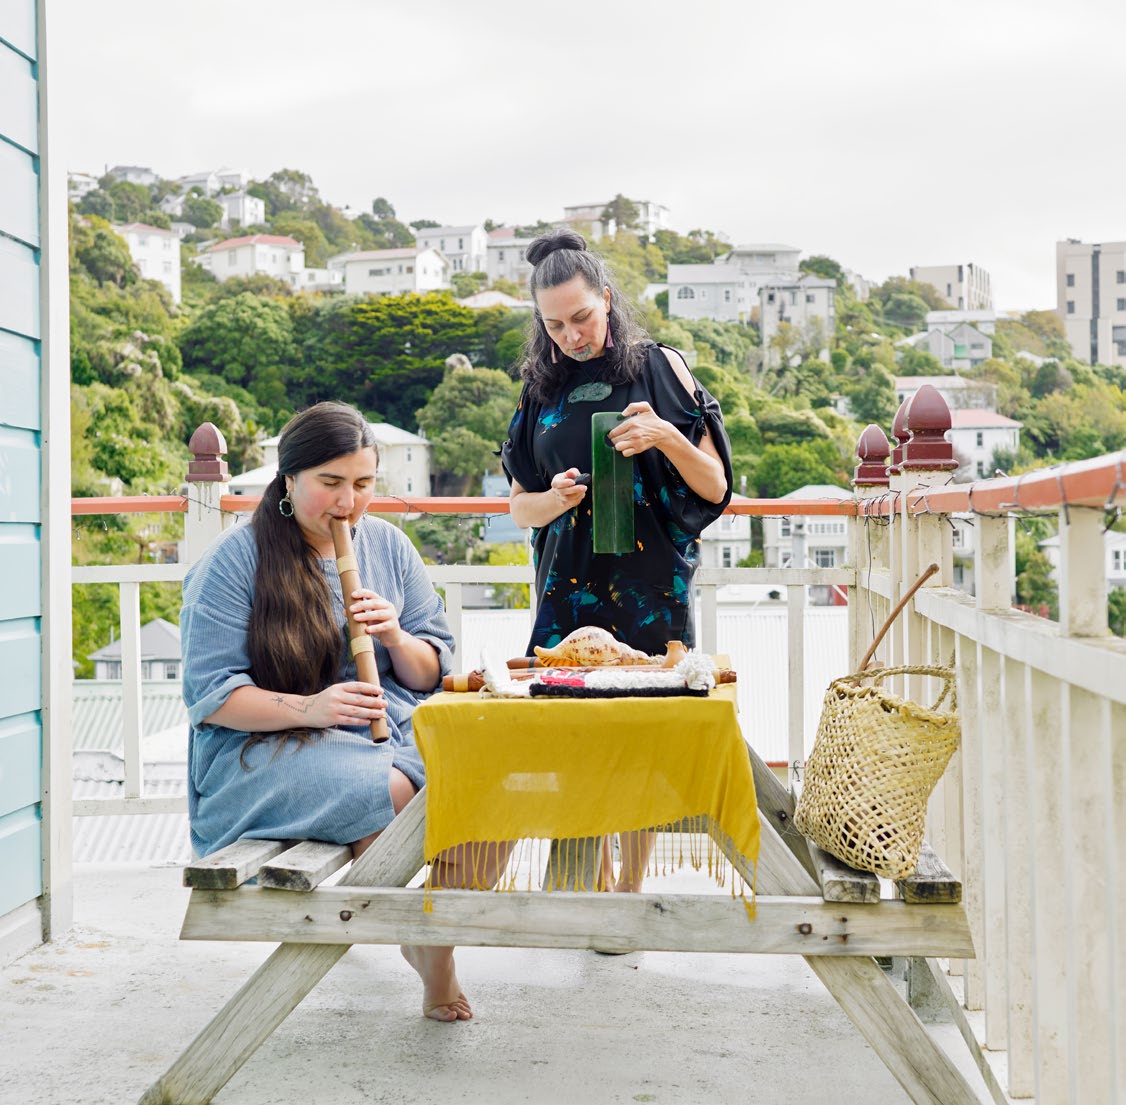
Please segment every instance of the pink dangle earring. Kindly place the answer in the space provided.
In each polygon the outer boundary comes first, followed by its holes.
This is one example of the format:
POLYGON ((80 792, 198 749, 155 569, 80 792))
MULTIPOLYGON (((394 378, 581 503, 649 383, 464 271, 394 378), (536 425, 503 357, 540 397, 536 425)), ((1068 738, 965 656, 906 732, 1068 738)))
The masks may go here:
POLYGON ((605 349, 610 349, 614 347, 614 345, 610 323, 610 312, 607 310, 606 323, 607 328, 606 333, 606 339, 604 345, 605 349))
POLYGON ((557 353, 557 348, 555 343, 549 339, 550 345, 551 364, 558 364, 557 353))

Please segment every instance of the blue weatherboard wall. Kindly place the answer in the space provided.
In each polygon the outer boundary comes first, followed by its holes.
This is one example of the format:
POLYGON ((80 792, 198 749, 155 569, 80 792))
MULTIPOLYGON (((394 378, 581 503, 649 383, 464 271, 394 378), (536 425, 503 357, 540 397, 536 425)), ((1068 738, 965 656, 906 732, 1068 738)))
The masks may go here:
POLYGON ((41 512, 41 354, 39 304, 40 229, 36 7, 34 0, 5 0, 0 6, 0 873, 0 916, 39 896, 42 890, 40 812, 42 758, 42 669, 40 628, 43 583, 40 554, 41 512))

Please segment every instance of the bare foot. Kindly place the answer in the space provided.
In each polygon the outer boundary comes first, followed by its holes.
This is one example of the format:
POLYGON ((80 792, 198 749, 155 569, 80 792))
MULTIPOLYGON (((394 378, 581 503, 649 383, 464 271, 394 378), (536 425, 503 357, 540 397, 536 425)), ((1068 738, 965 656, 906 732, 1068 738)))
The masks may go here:
POLYGON ((426 1017, 443 1022, 451 1022, 471 1019, 473 1015, 468 1001, 461 989, 455 971, 452 947, 436 946, 411 946, 403 945, 400 949, 403 956, 421 977, 424 986, 423 999, 423 1012, 426 1017))

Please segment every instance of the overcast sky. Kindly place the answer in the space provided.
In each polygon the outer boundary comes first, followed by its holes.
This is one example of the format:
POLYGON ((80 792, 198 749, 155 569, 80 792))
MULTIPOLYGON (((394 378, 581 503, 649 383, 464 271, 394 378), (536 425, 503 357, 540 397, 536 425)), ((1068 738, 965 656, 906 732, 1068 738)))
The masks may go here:
POLYGON ((854 0, 664 0, 546 3, 541 0, 320 0, 191 0, 49 0, 55 14, 50 73, 63 93, 68 169, 98 173, 115 164, 148 165, 166 178, 226 164, 262 178, 280 167, 305 170, 328 202, 366 209, 377 195, 388 197, 403 220, 520 222, 558 218, 564 205, 607 200, 619 192, 668 205, 674 229, 714 228, 737 242, 780 242, 828 255, 876 282, 916 265, 975 261, 990 272, 999 310, 1055 307, 1054 242, 1065 237, 1104 241, 1126 239, 1126 93, 1122 45, 1126 38, 1126 4, 1119 0, 854 0))

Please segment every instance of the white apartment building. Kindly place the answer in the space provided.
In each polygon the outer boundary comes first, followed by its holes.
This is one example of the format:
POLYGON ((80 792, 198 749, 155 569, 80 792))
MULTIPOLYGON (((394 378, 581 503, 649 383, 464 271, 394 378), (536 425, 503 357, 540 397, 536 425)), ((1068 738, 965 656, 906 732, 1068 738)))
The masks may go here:
POLYGON ((90 192, 96 190, 99 186, 99 178, 91 174, 71 171, 68 175, 68 200, 77 204, 90 192))
POLYGON ((248 170, 222 167, 214 172, 220 189, 229 188, 239 191, 245 191, 252 181, 248 170))
POLYGON ((344 292, 343 272, 339 270, 331 270, 327 268, 305 268, 290 274, 289 280, 295 291, 318 292, 331 291, 344 292))
MULTIPOLYGON (((424 438, 387 423, 368 423, 376 439, 378 462, 376 487, 378 495, 393 496, 425 496, 430 494, 430 457, 432 445, 424 438)), ((266 464, 231 478, 229 492, 236 495, 260 496, 277 473, 279 435, 260 442, 266 464)))
POLYGON ((1056 244, 1057 310, 1064 324, 1066 336, 1076 357, 1087 363, 1126 365, 1126 242, 1085 243, 1070 239, 1056 244))
POLYGON ((420 229, 416 235, 417 247, 438 250, 450 263, 452 273, 486 272, 488 236, 482 225, 450 226, 420 229))
POLYGON ((713 263, 689 264, 669 264, 668 269, 669 316, 673 318, 700 319, 749 323, 753 313, 759 306, 759 291, 764 284, 773 281, 795 281, 799 275, 800 250, 785 244, 739 245, 713 263))
POLYGON ((409 293, 421 293, 450 288, 450 264, 443 254, 433 248, 421 248, 416 246, 389 250, 363 251, 336 255, 328 260, 328 270, 342 273, 344 289, 348 294, 399 295, 409 293))
POLYGON ((131 256, 143 279, 159 280, 169 291, 175 304, 181 301, 180 237, 175 231, 152 227, 140 222, 113 226, 113 230, 126 242, 131 256))
POLYGON ((160 178, 151 168, 147 167, 119 165, 108 170, 106 174, 114 180, 123 180, 137 185, 147 186, 157 183, 160 178))
POLYGON ((777 360, 777 354, 771 344, 782 323, 787 323, 802 336, 811 335, 818 327, 826 345, 818 352, 822 360, 829 361, 828 341, 834 330, 836 282, 830 279, 807 274, 791 280, 768 280, 759 287, 760 325, 765 360, 769 364, 777 360))
POLYGON ((925 384, 932 386, 938 391, 951 410, 971 408, 993 411, 996 407, 997 388, 995 384, 965 378, 961 376, 898 376, 894 378, 897 400, 900 405, 925 384))
POLYGON ((234 277, 247 277, 259 274, 264 274, 289 282, 294 274, 304 270, 304 245, 289 236, 257 234, 220 241, 209 246, 199 255, 199 263, 221 282, 234 277))
POLYGON ((910 267, 909 274, 911 280, 931 285, 953 308, 968 310, 991 310, 993 306, 990 276, 986 270, 972 263, 910 267))
POLYGON ((490 284, 500 279, 513 282, 523 289, 527 287, 532 269, 525 256, 525 252, 532 239, 524 239, 516 238, 513 228, 498 228, 488 234, 486 265, 486 271, 490 284))
MULTIPOLYGON (((848 534, 847 519, 842 516, 764 516, 763 521, 763 542, 764 566, 769 568, 796 567, 839 568, 848 564, 848 534)), ((833 485, 807 485, 780 497, 784 500, 849 500, 853 498, 852 491, 833 485)), ((810 600, 815 604, 839 603, 842 597, 830 587, 810 587, 810 600)))
MULTIPOLYGON (((1105 558, 1105 577, 1108 590, 1115 588, 1126 588, 1126 534, 1112 530, 1106 530, 1103 535, 1105 558)), ((1060 558, 1060 540, 1059 535, 1040 541, 1039 545, 1051 563, 1053 570, 1058 573, 1060 558)))
MULTIPOLYGON (((705 527, 700 536, 700 566, 707 568, 726 568, 738 566, 739 562, 749 556, 752 548, 750 515, 723 514, 717 520, 705 527)), ((743 497, 735 495, 733 501, 743 497)))
POLYGON ((220 226, 224 229, 253 226, 265 223, 266 215, 265 203, 262 199, 250 195, 243 190, 217 195, 212 198, 223 207, 223 211, 220 226))
POLYGON ((194 187, 198 187, 203 194, 210 197, 219 191, 221 186, 218 175, 214 170, 204 170, 199 172, 188 174, 177 178, 177 182, 180 187, 181 194, 186 194, 194 187))
MULTIPOLYGON (((584 224, 589 226, 594 239, 613 235, 618 228, 613 218, 603 220, 602 215, 610 201, 565 206, 562 223, 570 225, 584 224)), ((638 210, 638 218, 635 230, 652 241, 657 230, 670 229, 670 211, 666 206, 646 200, 642 201, 632 200, 638 210)))
MULTIPOLYGON (((960 466, 955 473, 955 481, 960 482, 993 477, 993 455, 998 449, 1015 454, 1019 447, 1021 423, 994 411, 977 408, 957 408, 950 411, 952 425, 947 435, 960 466)), ((922 382, 928 382, 928 378, 922 378, 922 382)))

